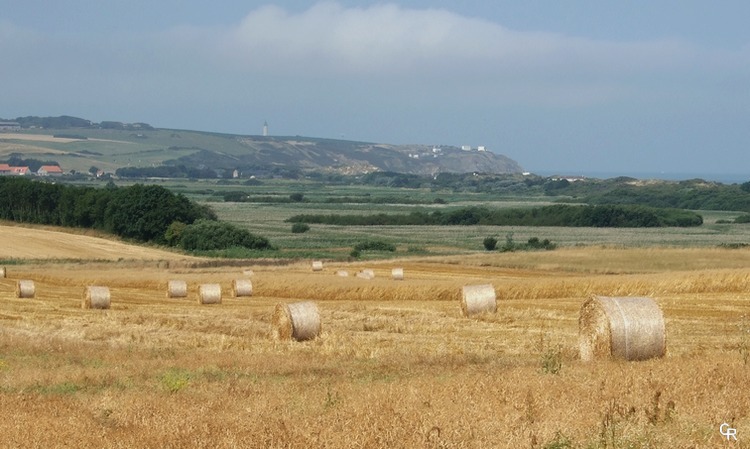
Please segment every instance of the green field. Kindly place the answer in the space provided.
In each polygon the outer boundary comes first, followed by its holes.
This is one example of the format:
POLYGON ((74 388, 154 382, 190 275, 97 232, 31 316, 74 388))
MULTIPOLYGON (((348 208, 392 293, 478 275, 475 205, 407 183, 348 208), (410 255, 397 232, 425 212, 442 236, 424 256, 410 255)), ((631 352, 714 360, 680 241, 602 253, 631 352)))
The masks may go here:
MULTIPOLYGON (((240 183, 190 182, 168 186, 212 207, 221 219, 234 223, 270 239, 280 250, 281 255, 293 257, 346 257, 354 244, 363 240, 377 238, 397 245, 396 256, 456 254, 483 250, 482 242, 485 237, 494 236, 502 243, 510 234, 515 242, 522 243, 533 237, 550 240, 559 246, 612 246, 635 247, 659 246, 698 247, 741 244, 750 242, 750 225, 721 223, 736 218, 740 212, 698 211, 704 218, 703 226, 688 228, 617 228, 522 227, 506 226, 348 226, 312 225, 309 232, 294 235, 285 219, 298 214, 347 214, 408 213, 417 210, 428 211, 462 206, 479 205, 495 208, 532 207, 553 204, 550 197, 520 197, 485 194, 456 193, 448 191, 435 192, 425 189, 400 189, 364 186, 328 186, 321 183, 273 180, 258 186, 245 186, 240 183), (445 200, 447 204, 421 204, 331 203, 325 202, 335 197, 359 197, 373 199, 379 196, 421 199, 430 202, 437 198, 445 200), (225 202, 220 198, 228 191, 241 191, 252 196, 274 196, 286 201, 291 193, 304 193, 305 202, 225 202)), ((375 257, 393 256, 393 254, 382 254, 375 257)))

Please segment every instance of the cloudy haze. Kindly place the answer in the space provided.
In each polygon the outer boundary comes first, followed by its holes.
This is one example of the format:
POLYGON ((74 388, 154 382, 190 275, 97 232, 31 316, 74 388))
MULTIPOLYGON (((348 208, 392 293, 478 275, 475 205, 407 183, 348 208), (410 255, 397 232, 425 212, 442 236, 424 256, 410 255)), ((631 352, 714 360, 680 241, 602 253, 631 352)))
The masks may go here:
POLYGON ((0 118, 30 115, 73 115, 93 120, 144 121, 153 126, 258 135, 265 120, 274 135, 302 135, 382 142, 485 146, 518 161, 526 170, 542 172, 673 173, 729 174, 750 177, 750 30, 743 21, 750 15, 750 7, 739 1, 722 2, 719 7, 691 1, 629 2, 628 7, 591 1, 479 2, 402 1, 389 3, 366 1, 312 2, 220 2, 221 8, 196 1, 111 1, 60 0, 53 3, 31 0, 22 3, 0 1, 0 81, 3 85, 0 118))

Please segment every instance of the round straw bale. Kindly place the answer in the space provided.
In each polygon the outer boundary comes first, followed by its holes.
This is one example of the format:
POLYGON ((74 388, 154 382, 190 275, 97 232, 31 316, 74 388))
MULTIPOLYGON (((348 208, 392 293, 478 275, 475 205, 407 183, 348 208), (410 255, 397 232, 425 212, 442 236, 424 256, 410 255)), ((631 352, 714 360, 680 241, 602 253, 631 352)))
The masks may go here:
POLYGON ((279 303, 276 307, 272 319, 274 336, 278 339, 283 340, 293 339, 297 341, 309 340, 318 336, 321 330, 321 323, 319 311, 317 305, 313 302, 300 302, 287 304, 279 303))
POLYGON ((665 324, 662 312, 658 305, 653 299, 645 297, 609 297, 593 296, 582 304, 579 319, 579 344, 580 356, 583 361, 589 361, 600 358, 618 358, 626 360, 641 360, 664 356, 666 352, 666 337, 665 324))
POLYGON ((183 280, 169 280, 167 288, 167 298, 183 298, 187 297, 187 290, 188 292, 187 282, 183 280))
POLYGON ((343 277, 347 277, 349 276, 349 272, 345 270, 339 270, 334 273, 338 276, 343 277))
POLYGON ((313 261, 312 264, 312 271, 322 271, 323 267, 323 262, 321 261, 313 261))
POLYGON ((253 292, 253 288, 252 283, 249 279, 235 279, 232 283, 232 289, 234 297, 247 297, 252 296, 253 292))
POLYGON ((201 284, 199 287, 199 304, 220 304, 222 300, 222 295, 221 288, 220 284, 201 284))
POLYGON ((35 283, 31 280, 18 280, 16 287, 16 298, 34 298, 35 294, 35 283))
POLYGON ((0 278, 6 278, 6 268, 4 267, 0 267, 0 278))
POLYGON ((108 287, 104 286, 87 286, 84 290, 82 305, 82 309, 109 309, 111 304, 110 292, 108 287))
POLYGON ((404 272, 403 268, 393 268, 392 271, 392 276, 393 280, 404 280, 404 272))
POLYGON ((355 275, 359 278, 365 279, 369 280, 374 278, 375 276, 374 271, 371 269, 364 269, 359 272, 355 275))
POLYGON ((469 317, 483 313, 495 313, 497 309, 496 296, 494 288, 491 284, 482 284, 480 285, 467 285, 462 288, 462 295, 461 308, 464 316, 469 317))

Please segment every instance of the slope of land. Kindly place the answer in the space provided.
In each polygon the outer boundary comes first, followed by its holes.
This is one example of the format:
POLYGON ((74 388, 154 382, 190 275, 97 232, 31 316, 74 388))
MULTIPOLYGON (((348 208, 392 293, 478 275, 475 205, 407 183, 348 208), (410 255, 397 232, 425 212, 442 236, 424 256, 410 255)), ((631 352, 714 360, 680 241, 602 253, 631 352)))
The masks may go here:
POLYGON ((523 170, 518 163, 507 157, 490 151, 464 151, 457 147, 425 145, 396 145, 294 136, 245 136, 182 130, 154 129, 103 129, 93 127, 60 129, 26 129, 12 133, 0 133, 0 161, 13 156, 58 162, 66 173, 72 170, 87 172, 92 166, 111 172, 124 167, 152 167, 162 165, 180 165, 190 168, 215 170, 220 176, 237 171, 243 176, 312 171, 354 175, 379 171, 391 171, 414 174, 461 173, 519 173, 523 170))
POLYGON ((0 225, 0 258, 7 259, 63 259, 108 260, 133 259, 146 260, 164 260, 185 259, 190 257, 178 253, 130 244, 110 239, 77 234, 55 230, 16 226, 0 225))

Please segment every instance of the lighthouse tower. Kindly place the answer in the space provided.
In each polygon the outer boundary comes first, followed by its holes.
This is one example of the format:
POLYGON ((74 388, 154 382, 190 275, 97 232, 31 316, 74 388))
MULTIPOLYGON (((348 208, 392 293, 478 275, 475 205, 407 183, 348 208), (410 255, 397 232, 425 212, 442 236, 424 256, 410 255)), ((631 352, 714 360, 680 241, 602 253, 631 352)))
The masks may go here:
POLYGON ((264 136, 268 136, 268 126, 267 122, 264 122, 262 135, 264 136))

